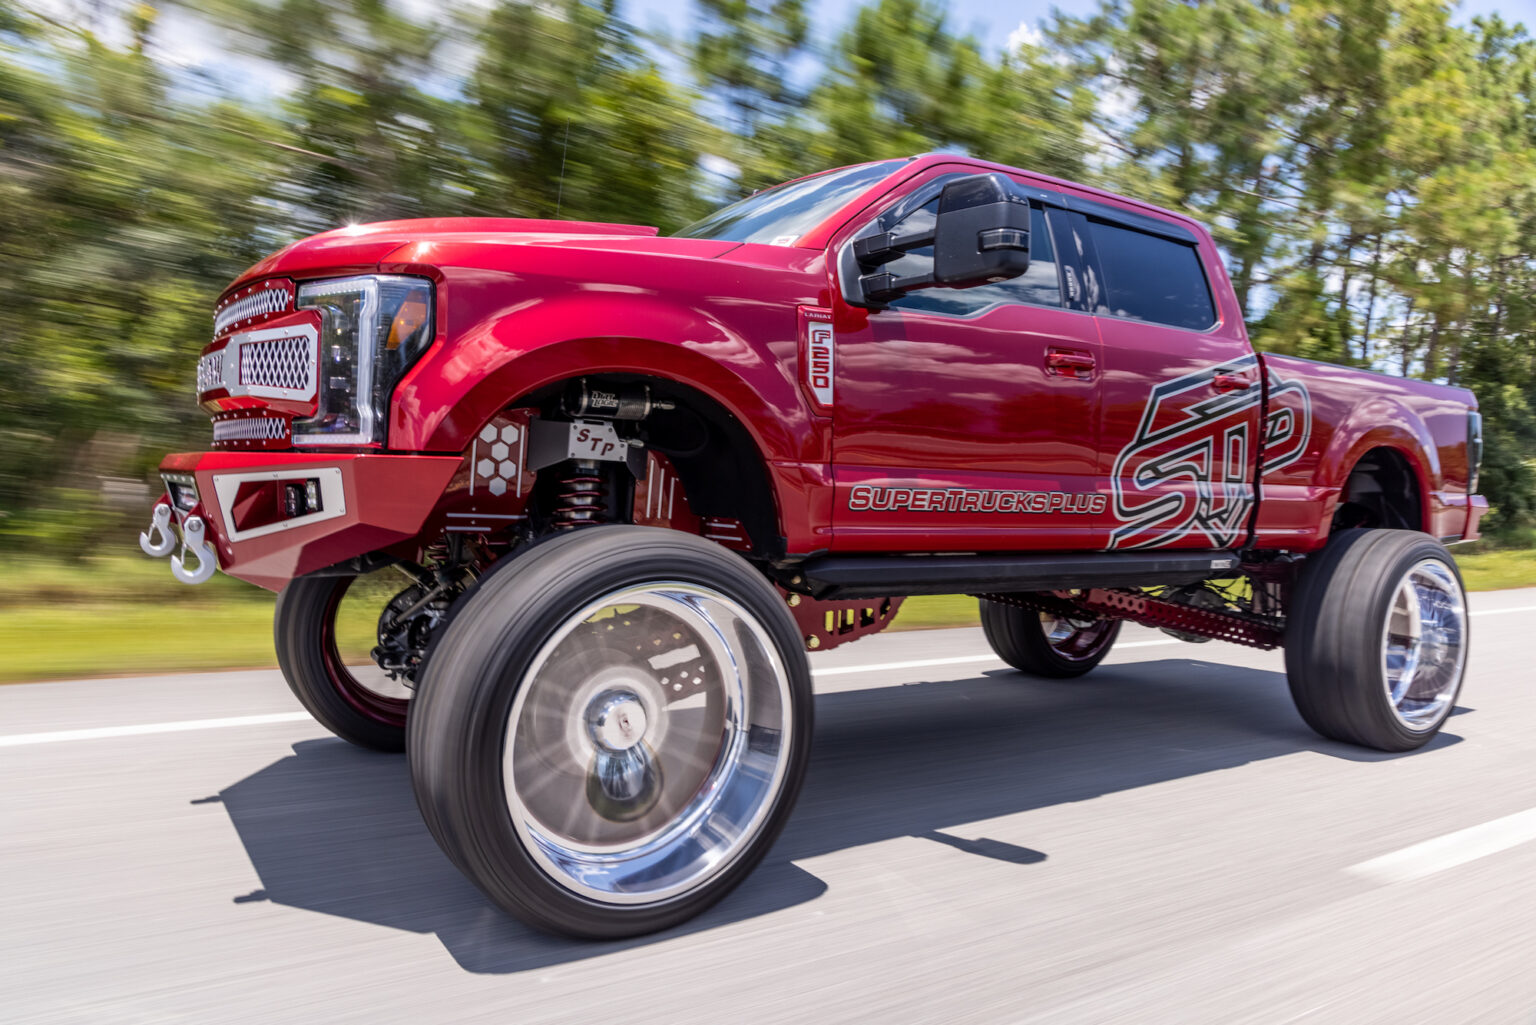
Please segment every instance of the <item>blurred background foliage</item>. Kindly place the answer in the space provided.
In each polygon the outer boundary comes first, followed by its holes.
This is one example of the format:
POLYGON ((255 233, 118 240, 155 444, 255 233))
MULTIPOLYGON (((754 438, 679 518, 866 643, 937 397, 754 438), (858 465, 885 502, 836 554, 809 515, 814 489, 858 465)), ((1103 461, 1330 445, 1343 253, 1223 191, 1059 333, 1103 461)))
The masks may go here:
POLYGON ((1060 15, 1004 44, 955 31, 944 5, 928 0, 867 0, 839 25, 814 25, 806 0, 696 0, 690 31, 667 39, 636 29, 616 0, 481 0, 462 6, 363 0, 223 0, 185 5, 80 0, 0 1, 0 548, 68 554, 139 528, 153 465, 164 451, 205 446, 208 424, 192 401, 194 367, 219 291, 247 265, 295 238, 344 223, 399 217, 475 214, 615 220, 675 228, 754 188, 838 164, 945 148, 1102 185, 1197 215, 1215 229, 1259 347, 1464 385, 1478 393, 1489 432, 1484 489, 1497 508, 1487 525, 1507 538, 1529 538, 1536 510, 1536 43, 1498 15, 1465 20, 1438 0, 1110 0, 1088 15, 1060 15), (219 74, 181 61, 163 34, 172 19, 221 54, 219 74))

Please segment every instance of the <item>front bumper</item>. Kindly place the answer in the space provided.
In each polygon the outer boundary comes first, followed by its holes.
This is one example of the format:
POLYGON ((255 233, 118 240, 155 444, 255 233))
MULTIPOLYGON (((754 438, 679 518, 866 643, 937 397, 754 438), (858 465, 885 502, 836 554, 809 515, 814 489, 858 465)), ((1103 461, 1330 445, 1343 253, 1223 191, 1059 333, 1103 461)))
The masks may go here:
POLYGON ((199 541, 215 554, 219 568, 230 575, 276 592, 289 580, 372 551, 399 545, 417 537, 463 460, 461 456, 350 454, 291 452, 206 452, 173 454, 164 459, 159 470, 168 480, 168 491, 156 506, 158 520, 166 517, 157 510, 168 505, 189 549, 199 541), (307 486, 311 502, 297 515, 284 515, 281 508, 284 486, 307 486), (190 478, 196 491, 190 494, 181 483, 190 478))

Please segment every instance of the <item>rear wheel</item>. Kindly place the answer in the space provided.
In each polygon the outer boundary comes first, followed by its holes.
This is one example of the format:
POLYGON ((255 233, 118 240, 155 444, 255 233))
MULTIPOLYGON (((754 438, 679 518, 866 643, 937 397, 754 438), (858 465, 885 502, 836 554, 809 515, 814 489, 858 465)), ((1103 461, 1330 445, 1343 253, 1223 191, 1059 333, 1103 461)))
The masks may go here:
POLYGON ((1406 751, 1422 746, 1438 732, 1454 706, 1466 671, 1469 626, 1464 589, 1453 558, 1440 542, 1423 533, 1400 530, 1350 530, 1339 535, 1304 564, 1287 630, 1285 657, 1290 689, 1303 720, 1325 737, 1386 751, 1406 751))
POLYGON ((1106 657, 1118 636, 1121 621, 1095 618, 1091 616, 1069 617, 1033 611, 982 598, 980 605, 981 621, 987 640, 998 656, 1015 668, 1032 675, 1050 678, 1074 678, 1089 672, 1106 657))
POLYGON ((760 861, 787 819, 804 776, 811 730, 811 682, 800 635, 781 597, 748 563, 721 547, 671 530, 607 525, 540 544, 482 582, 456 615, 426 672, 410 717, 408 742, 413 783, 425 821, 447 855, 498 905, 538 928, 587 937, 618 937, 654 931, 686 920, 724 896, 760 861))

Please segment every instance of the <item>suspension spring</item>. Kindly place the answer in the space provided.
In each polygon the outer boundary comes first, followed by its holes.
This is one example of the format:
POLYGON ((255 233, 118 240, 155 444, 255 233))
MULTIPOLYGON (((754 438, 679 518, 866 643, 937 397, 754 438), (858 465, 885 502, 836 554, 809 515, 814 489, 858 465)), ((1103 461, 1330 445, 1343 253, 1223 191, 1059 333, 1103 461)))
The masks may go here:
POLYGON ((561 479, 556 498, 556 505, 552 518, 554 527, 560 531, 604 523, 607 518, 607 487, 599 468, 592 463, 578 462, 571 474, 561 479))

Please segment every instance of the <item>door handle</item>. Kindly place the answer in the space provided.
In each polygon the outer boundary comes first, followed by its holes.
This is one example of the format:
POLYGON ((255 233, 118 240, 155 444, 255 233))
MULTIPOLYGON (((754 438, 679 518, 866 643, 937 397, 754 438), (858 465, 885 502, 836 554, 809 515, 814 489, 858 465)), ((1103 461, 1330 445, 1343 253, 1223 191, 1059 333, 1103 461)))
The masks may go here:
POLYGON ((1060 375, 1076 377, 1079 372, 1091 374, 1097 365, 1093 356, 1086 352, 1058 349, 1047 350, 1045 362, 1048 372, 1060 375))
POLYGON ((1217 372, 1212 379, 1212 387, 1217 391, 1222 393, 1245 390, 1251 387, 1256 382, 1240 375, 1217 372))

